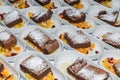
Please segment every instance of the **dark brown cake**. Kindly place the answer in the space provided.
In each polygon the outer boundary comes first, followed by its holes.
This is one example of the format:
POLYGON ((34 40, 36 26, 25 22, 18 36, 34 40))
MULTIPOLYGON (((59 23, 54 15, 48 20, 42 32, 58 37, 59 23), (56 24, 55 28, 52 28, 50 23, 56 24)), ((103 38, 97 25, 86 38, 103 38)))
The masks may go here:
POLYGON ((78 59, 72 64, 72 65, 67 68, 67 72, 71 75, 77 79, 75 80, 107 80, 109 76, 107 72, 101 69, 89 64, 87 64, 87 61, 83 59, 82 60, 78 59))
POLYGON ((22 22, 22 20, 18 11, 16 10, 14 10, 4 15, 4 21, 6 25, 6 26, 10 28, 16 26, 14 25, 18 24, 22 22))
POLYGON ((72 9, 67 9, 63 11, 63 17, 70 22, 76 23, 83 22, 85 21, 86 17, 85 13, 83 12, 78 11, 80 10, 72 9))
POLYGON ((106 1, 110 1, 109 2, 112 0, 93 0, 99 3, 106 1))
POLYGON ((66 3, 72 6, 73 5, 80 3, 80 0, 64 0, 66 3))
POLYGON ((74 48, 85 48, 90 47, 91 43, 90 41, 82 31, 80 30, 81 31, 76 31, 66 32, 65 34, 65 38, 70 46, 74 48))
POLYGON ((47 62, 40 58, 36 57, 32 55, 30 56, 23 61, 22 62, 20 65, 21 70, 26 73, 30 74, 30 75, 38 80, 39 80, 45 76, 50 72, 51 72, 51 69, 47 63, 47 62))
POLYGON ((36 29, 34 30, 28 34, 26 38, 25 39, 31 42, 40 49, 43 53, 48 54, 49 54, 58 49, 59 48, 59 44, 58 44, 57 40, 50 40, 52 39, 48 37, 44 32, 39 29, 36 29))
POLYGON ((51 10, 46 10, 48 11, 38 13, 36 14, 32 17, 30 18, 37 23, 46 21, 47 20, 51 18, 53 13, 51 10))
POLYGON ((0 74, 3 70, 4 68, 4 66, 0 61, 0 74))
POLYGON ((9 48, 13 47, 17 44, 17 40, 15 36, 9 32, 7 31, 3 31, 1 32, 0 33, 0 45, 4 48, 9 48))
POLYGON ((47 53, 51 53, 55 51, 55 50, 59 48, 59 44, 57 40, 50 40, 45 46, 45 48, 47 53), (53 47, 53 45, 54 45, 54 46, 53 47))
POLYGON ((9 2, 13 4, 19 0, 8 0, 9 2))
POLYGON ((117 75, 120 77, 120 62, 118 62, 114 64, 113 67, 117 75))
POLYGON ((120 34, 118 33, 113 33, 107 32, 107 33, 103 35, 103 39, 102 40, 108 44, 116 48, 120 48, 120 34))
POLYGON ((41 5, 44 6, 50 3, 52 1, 50 0, 34 0, 37 2, 41 5))
POLYGON ((98 15, 98 18, 103 21, 114 26, 118 18, 119 12, 117 11, 113 11, 115 12, 108 13, 105 11, 100 11, 98 15))
POLYGON ((92 65, 88 65, 84 66, 81 70, 77 72, 76 76, 81 80, 108 80, 108 73, 105 71, 92 65))
POLYGON ((80 70, 86 65, 87 65, 87 62, 84 60, 77 59, 74 63, 67 68, 68 73, 72 74, 72 75, 76 76, 76 74, 74 73, 76 73, 80 70))

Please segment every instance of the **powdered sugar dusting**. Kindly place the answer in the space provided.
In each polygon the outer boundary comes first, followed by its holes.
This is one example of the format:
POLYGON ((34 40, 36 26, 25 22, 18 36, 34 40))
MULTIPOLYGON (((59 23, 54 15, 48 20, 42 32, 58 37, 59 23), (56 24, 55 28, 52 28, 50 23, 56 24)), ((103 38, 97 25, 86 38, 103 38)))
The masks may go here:
POLYGON ((77 0, 64 0, 69 3, 72 2, 79 1, 77 0))
POLYGON ((49 0, 38 0, 42 3, 44 3, 48 1, 49 0))
POLYGON ((114 15, 111 13, 109 14, 105 14, 100 16, 100 18, 104 20, 115 21, 116 17, 116 15, 114 15))
POLYGON ((101 74, 103 73, 99 74, 95 74, 97 73, 93 70, 88 69, 87 67, 88 65, 84 67, 77 73, 77 75, 81 75, 81 77, 83 77, 87 80, 104 80, 106 78, 106 74, 101 74))
POLYGON ((74 31, 70 31, 72 32, 67 32, 69 38, 71 38, 73 42, 78 43, 85 43, 87 41, 91 41, 83 34, 78 33, 80 32, 74 31))
POLYGON ((46 13, 46 11, 41 13, 35 18, 38 19, 46 13))
POLYGON ((120 43, 120 34, 118 33, 114 33, 108 36, 107 37, 111 40, 115 42, 116 42, 120 43))
POLYGON ((5 41, 9 39, 10 38, 10 34, 8 32, 4 31, 0 32, 0 39, 1 41, 5 41))
POLYGON ((30 33, 28 36, 32 38, 35 43, 42 44, 46 43, 46 41, 50 38, 48 36, 43 33, 40 29, 36 29, 31 32, 30 33))
POLYGON ((81 16, 81 12, 79 10, 73 9, 67 9, 66 13, 67 13, 68 16, 81 16))
POLYGON ((115 64, 113 65, 115 66, 117 71, 120 71, 120 62, 118 62, 115 64))
POLYGON ((20 18, 19 13, 19 12, 15 10, 5 15, 5 19, 4 20, 6 24, 7 22, 7 24, 11 22, 15 21, 15 20, 20 18))
POLYGON ((40 12, 35 12, 33 17, 35 17, 39 15, 40 14, 42 13, 40 12))
POLYGON ((36 72, 39 71, 43 70, 43 69, 48 65, 44 62, 45 61, 40 58, 34 56, 32 57, 28 60, 25 62, 25 66, 30 69, 36 72))

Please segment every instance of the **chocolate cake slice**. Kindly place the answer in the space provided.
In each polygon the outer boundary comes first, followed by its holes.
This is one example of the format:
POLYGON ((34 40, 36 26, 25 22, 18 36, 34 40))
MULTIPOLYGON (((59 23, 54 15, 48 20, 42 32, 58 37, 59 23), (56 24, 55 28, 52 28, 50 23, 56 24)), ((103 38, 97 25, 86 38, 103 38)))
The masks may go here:
POLYGON ((87 61, 83 59, 81 60, 78 58, 74 63, 67 68, 67 72, 71 75, 77 79, 75 80, 107 80, 109 76, 107 72, 101 69, 87 63, 87 61))
POLYGON ((45 54, 49 54, 58 49, 59 45, 57 41, 58 40, 51 40, 51 38, 47 36, 44 32, 39 29, 36 29, 34 30, 29 33, 28 34, 26 38, 25 39, 29 41, 30 42, 31 42, 36 46, 45 54))
POLYGON ((108 13, 105 11, 100 11, 98 15, 98 18, 103 21, 114 26, 118 18, 119 12, 117 11, 113 11, 115 12, 108 13))
POLYGON ((110 1, 109 2, 112 0, 93 0, 99 3, 106 1, 110 1))
POLYGON ((4 15, 4 22, 6 25, 6 26, 10 28, 16 26, 14 25, 18 24, 22 22, 22 20, 18 11, 16 10, 14 10, 4 15))
POLYGON ((120 76, 120 62, 118 62, 114 64, 113 67, 115 71, 119 78, 120 76))
POLYGON ((91 44, 90 39, 88 39, 84 33, 80 30, 81 31, 74 31, 66 32, 65 34, 65 38, 70 46, 74 48, 85 48, 90 47, 91 44))
POLYGON ((103 70, 92 65, 87 64, 89 65, 84 66, 81 70, 76 73, 76 77, 80 80, 108 80, 108 78, 109 76, 107 72, 103 70))
POLYGON ((116 48, 120 48, 120 34, 118 33, 113 33, 107 32, 107 33, 103 35, 103 39, 102 40, 108 44, 116 48))
POLYGON ((8 0, 9 2, 13 4, 19 0, 8 0))
POLYGON ((32 55, 30 56, 21 62, 20 67, 21 70, 26 73, 30 74, 30 75, 38 80, 39 80, 45 76, 50 72, 51 72, 51 69, 47 63, 47 62, 42 59, 32 55))
POLYGON ((87 62, 84 60, 83 59, 81 60, 78 58, 74 63, 67 68, 67 72, 72 75, 75 76, 76 76, 76 73, 80 70, 86 65, 87 65, 87 62))
POLYGON ((44 6, 50 3, 52 1, 50 0, 34 0, 37 2, 41 5, 44 6))
POLYGON ((63 18, 64 18, 70 22, 76 23, 83 22, 85 21, 86 17, 85 13, 75 9, 67 9, 63 11, 63 18))
POLYGON ((9 32, 5 30, 6 31, 1 31, 0 34, 0 46, 2 46, 4 48, 9 48, 13 47, 17 44, 17 40, 15 36, 9 32))
POLYGON ((80 0, 64 0, 66 3, 72 6, 73 5, 80 3, 80 0))
POLYGON ((46 10, 48 11, 38 13, 36 14, 32 17, 30 18, 37 23, 43 22, 51 18, 53 13, 51 10, 46 10))
POLYGON ((47 53, 51 53, 55 51, 55 50, 59 48, 59 44, 57 40, 51 40, 45 44, 45 48, 47 53))
POLYGON ((0 74, 3 70, 4 68, 4 66, 0 61, 0 74))

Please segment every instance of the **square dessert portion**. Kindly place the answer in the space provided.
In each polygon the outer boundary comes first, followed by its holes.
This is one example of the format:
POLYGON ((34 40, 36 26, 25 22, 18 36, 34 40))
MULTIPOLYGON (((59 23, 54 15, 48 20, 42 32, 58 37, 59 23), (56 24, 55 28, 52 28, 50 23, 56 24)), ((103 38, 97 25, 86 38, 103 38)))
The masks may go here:
POLYGON ((4 68, 4 66, 0 61, 0 74, 3 70, 4 68))
POLYGON ((110 8, 112 7, 112 0, 92 0, 98 2, 100 4, 110 8))
POLYGON ((43 11, 41 11, 34 13, 31 11, 32 12, 28 12, 28 17, 31 19, 41 27, 49 29, 47 28, 55 28, 56 24, 54 19, 52 19, 52 17, 53 11, 52 11, 48 9, 49 10, 43 11))
POLYGON ((13 4, 19 0, 8 0, 9 2, 13 4))
POLYGON ((119 78, 120 76, 120 62, 118 62, 114 64, 113 67, 115 71, 115 72, 118 76, 119 78))
POLYGON ((24 20, 21 19, 20 13, 16 10, 12 10, 14 11, 9 12, 4 15, 4 22, 6 25, 6 26, 10 28, 15 26, 15 25, 20 23, 24 20))
POLYGON ((87 61, 83 59, 82 60, 78 58, 74 63, 67 68, 67 72, 71 75, 77 79, 75 80, 107 80, 109 76, 107 72, 101 69, 87 63, 87 61))
POLYGON ((72 6, 73 5, 80 3, 80 0, 64 0, 66 3, 72 6))
POLYGON ((1 31, 0 34, 0 46, 2 46, 4 48, 9 48, 13 47, 17 44, 17 40, 15 36, 8 31, 4 30, 5 31, 1 31))
POLYGON ((81 10, 73 9, 67 9, 65 10, 64 10, 62 14, 63 14, 63 18, 64 18, 70 22, 76 23, 83 22, 85 21, 86 17, 85 13, 80 11, 81 10))
POLYGON ((107 1, 111 2, 110 1, 112 0, 93 0, 99 3, 107 1))
POLYGON ((32 3, 32 1, 30 0, 8 0, 14 7, 20 9, 24 9, 30 7, 30 6, 32 3))
POLYGON ((44 53, 47 54, 49 54, 53 52, 59 48, 59 44, 57 40, 55 39, 53 40, 48 36, 41 30, 37 28, 37 29, 34 30, 28 33, 27 37, 25 39, 32 43, 39 49, 44 53))
POLYGON ((37 2, 41 5, 43 6, 48 4, 52 1, 50 0, 34 0, 37 2))
POLYGON ((53 13, 51 10, 47 10, 47 11, 37 13, 32 16, 31 19, 37 23, 43 22, 51 18, 53 13))
POLYGON ((103 39, 102 40, 108 44, 116 48, 120 48, 120 34, 116 32, 116 33, 107 32, 107 33, 103 35, 103 39))
POLYGON ((90 47, 91 44, 90 39, 88 39, 84 33, 80 30, 81 31, 74 31, 66 32, 65 34, 65 38, 70 46, 74 48, 85 48, 90 47))
POLYGON ((67 21, 78 28, 85 29, 89 29, 93 27, 94 27, 94 21, 93 23, 88 21, 89 18, 90 19, 89 17, 88 19, 86 15, 85 12, 78 10, 80 9, 75 9, 67 8, 69 9, 64 9, 60 14, 59 12, 59 16, 62 20, 63 19, 67 21))
POLYGON ((103 21, 111 25, 116 26, 118 25, 115 25, 116 22, 118 18, 119 13, 120 12, 116 11, 109 13, 106 11, 100 11, 98 14, 98 18, 103 21))
POLYGON ((32 55, 26 58, 26 59, 21 62, 20 67, 22 71, 29 74, 36 79, 39 80, 44 77, 50 72, 51 72, 51 68, 49 66, 46 61, 38 57, 32 55))

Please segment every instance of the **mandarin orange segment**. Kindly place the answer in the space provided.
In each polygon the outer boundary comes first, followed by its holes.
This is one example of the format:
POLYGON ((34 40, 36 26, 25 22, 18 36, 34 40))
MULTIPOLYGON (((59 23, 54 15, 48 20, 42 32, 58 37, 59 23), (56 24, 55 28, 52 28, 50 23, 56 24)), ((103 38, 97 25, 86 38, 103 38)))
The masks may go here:
POLYGON ((102 65, 107 69, 114 74, 116 74, 114 69, 113 66, 115 63, 120 62, 120 60, 116 60, 116 59, 111 60, 111 61, 110 63, 107 57, 106 60, 105 58, 102 62, 102 65))
POLYGON ((78 9, 82 9, 84 6, 84 5, 80 3, 78 4, 73 5, 74 8, 78 9))

